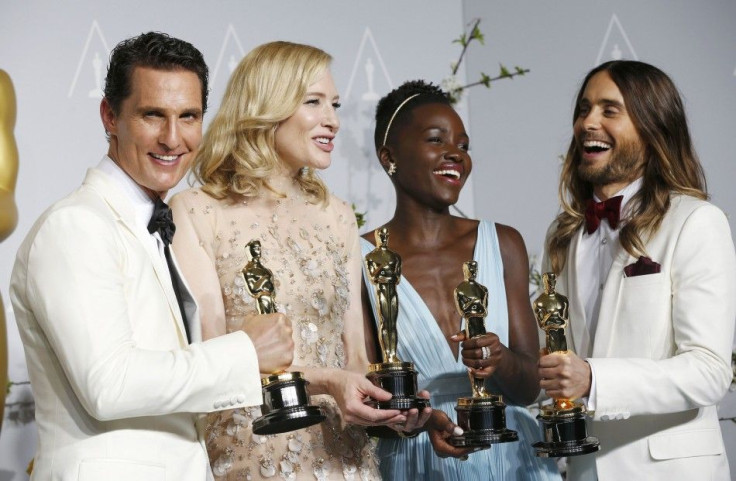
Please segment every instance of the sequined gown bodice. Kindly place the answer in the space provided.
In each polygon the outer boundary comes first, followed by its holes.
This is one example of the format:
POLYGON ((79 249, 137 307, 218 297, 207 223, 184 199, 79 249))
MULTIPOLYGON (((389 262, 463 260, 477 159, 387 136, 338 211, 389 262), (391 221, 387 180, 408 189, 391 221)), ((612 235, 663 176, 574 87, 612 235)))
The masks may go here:
MULTIPOLYGON (((286 197, 268 193, 257 198, 238 201, 216 200, 199 189, 191 189, 176 195, 171 205, 177 212, 177 233, 193 241, 191 260, 184 258, 181 247, 176 250, 178 264, 197 263, 196 258, 209 259, 220 284, 210 288, 211 296, 220 296, 223 303, 208 307, 207 295, 201 295, 208 287, 188 274, 186 279, 199 294, 203 320, 209 308, 216 317, 218 307, 224 310, 227 331, 238 328, 246 315, 257 314, 255 301, 247 291, 241 271, 249 259, 245 245, 254 238, 261 242, 261 263, 273 272, 277 310, 286 314, 291 321, 295 346, 293 365, 344 369, 348 361, 343 336, 346 322, 361 322, 359 289, 360 263, 357 230, 352 210, 347 204, 333 196, 327 206, 309 202, 296 183, 287 183, 278 188, 286 197)), ((252 433, 252 421, 260 415, 259 407, 212 413, 207 420, 206 440, 212 466, 217 479, 250 480, 266 479, 369 480, 379 479, 372 445, 361 427, 343 425, 340 411, 330 395, 312 396, 312 403, 320 405, 327 415, 327 421, 308 428, 278 435, 260 436, 252 433)), ((187 274, 194 270, 192 265, 182 270, 187 274)))

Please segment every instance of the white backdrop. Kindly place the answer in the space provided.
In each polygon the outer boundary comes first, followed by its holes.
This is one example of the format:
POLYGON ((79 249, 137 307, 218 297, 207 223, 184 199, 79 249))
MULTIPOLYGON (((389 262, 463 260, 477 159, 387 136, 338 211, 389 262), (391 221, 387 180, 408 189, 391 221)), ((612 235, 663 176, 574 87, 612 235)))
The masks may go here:
MULTIPOLYGON (((684 95, 696 143, 703 162, 714 202, 732 216, 736 211, 736 191, 729 188, 736 172, 730 141, 736 129, 736 27, 736 2, 725 0, 690 2, 683 0, 618 1, 570 0, 564 2, 479 0, 372 0, 252 1, 232 0, 130 0, 108 4, 93 0, 0 0, 0 66, 13 77, 18 100, 17 138, 21 161, 17 195, 21 221, 14 234, 0 246, 0 292, 6 304, 10 343, 10 379, 26 381, 25 363, 8 300, 8 283, 15 251, 35 219, 46 207, 78 186, 87 168, 96 163, 107 148, 97 110, 108 51, 123 38, 150 30, 160 30, 190 41, 202 51, 211 70, 211 107, 206 122, 218 107, 231 67, 255 45, 278 39, 309 43, 334 54, 333 72, 344 103, 332 166, 323 176, 333 191, 367 213, 369 227, 386 221, 393 210, 393 191, 374 158, 372 146, 372 115, 376 99, 405 80, 421 77, 438 83, 447 76, 461 49, 452 42, 474 18, 481 18, 486 45, 473 44, 459 76, 475 82, 481 71, 494 75, 500 62, 532 69, 528 76, 470 90, 458 107, 469 128, 475 169, 459 206, 468 215, 493 219, 519 228, 531 254, 539 254, 545 229, 557 210, 556 189, 560 155, 569 141, 573 97, 584 74, 600 61, 619 56, 649 61, 671 74, 684 95)), ((23 404, 8 409, 0 438, 0 481, 21 481, 35 445, 34 424, 23 419, 23 404)), ((14 403, 32 402, 28 386, 15 387, 7 401, 14 403)), ((722 424, 730 453, 736 453, 736 430, 728 421, 722 424)), ((722 406, 723 416, 736 416, 736 401, 729 396, 722 406)))

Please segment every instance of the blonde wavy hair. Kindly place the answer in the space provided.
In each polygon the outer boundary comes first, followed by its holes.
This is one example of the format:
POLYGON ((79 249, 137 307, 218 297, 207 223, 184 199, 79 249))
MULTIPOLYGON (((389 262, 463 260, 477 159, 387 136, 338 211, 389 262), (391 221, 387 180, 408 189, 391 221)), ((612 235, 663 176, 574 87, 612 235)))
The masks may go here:
MULTIPOLYGON (((692 144, 682 100, 674 84, 666 74, 654 66, 642 62, 622 60, 607 62, 593 69, 585 78, 578 94, 573 117, 573 124, 579 115, 581 99, 588 81, 597 73, 606 71, 621 92, 628 112, 645 148, 645 160, 642 189, 630 200, 630 215, 621 229, 619 236, 623 248, 634 257, 645 255, 645 241, 657 231, 668 208, 673 193, 688 195, 701 199, 708 199, 705 176, 692 144)), ((571 240, 583 223, 586 201, 593 196, 593 186, 579 178, 578 169, 581 154, 578 142, 573 137, 563 164, 559 186, 559 197, 562 209, 556 220, 556 227, 550 236, 547 249, 553 271, 559 274, 565 264, 567 251, 571 240)))
MULTIPOLYGON (((270 184, 268 179, 284 165, 275 150, 275 131, 279 124, 293 115, 304 101, 307 90, 329 68, 332 58, 329 54, 313 46, 280 41, 260 45, 243 58, 232 74, 219 109, 207 130, 191 170, 204 191, 218 199, 229 197, 254 197, 264 188, 280 195, 270 184)), ((311 169, 302 169, 296 180, 315 203, 327 203, 329 194, 326 186, 311 169)))

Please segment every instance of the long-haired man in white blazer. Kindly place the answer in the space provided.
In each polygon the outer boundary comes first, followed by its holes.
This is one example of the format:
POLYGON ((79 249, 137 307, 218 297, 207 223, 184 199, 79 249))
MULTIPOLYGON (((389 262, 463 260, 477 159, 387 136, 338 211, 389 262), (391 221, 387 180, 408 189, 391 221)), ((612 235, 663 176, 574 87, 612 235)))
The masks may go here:
POLYGON ((197 308, 176 270, 175 260, 166 258, 167 243, 174 229, 149 232, 149 223, 157 200, 164 220, 168 217, 161 199, 185 174, 202 138, 202 119, 207 103, 207 69, 200 52, 188 43, 160 33, 148 33, 122 42, 112 51, 100 113, 109 141, 109 151, 97 167, 89 170, 81 187, 46 211, 33 226, 18 253, 11 280, 11 298, 24 347, 35 403, 39 435, 32 480, 204 480, 212 475, 196 424, 198 413, 262 403, 259 369, 264 372, 289 367, 293 354, 290 322, 281 314, 259 317, 248 323, 248 334, 237 332, 201 343, 197 308))
POLYGON ((540 385, 552 397, 586 399, 593 419, 588 428, 600 440, 601 450, 595 454, 570 458, 569 480, 727 480, 731 477, 715 408, 731 383, 731 351, 736 315, 736 258, 728 222, 723 212, 708 202, 704 173, 693 149, 681 97, 669 77, 656 67, 637 61, 612 61, 595 68, 584 79, 574 110, 574 134, 561 172, 560 195, 562 210, 547 234, 544 269, 558 274, 557 291, 569 298, 568 344, 577 354, 548 354, 539 360, 540 385))

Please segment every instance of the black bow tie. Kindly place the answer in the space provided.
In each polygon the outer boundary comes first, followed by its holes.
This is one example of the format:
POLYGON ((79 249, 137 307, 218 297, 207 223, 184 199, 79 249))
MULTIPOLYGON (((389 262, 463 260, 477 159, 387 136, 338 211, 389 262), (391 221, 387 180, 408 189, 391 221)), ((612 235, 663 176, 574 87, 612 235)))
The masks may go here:
POLYGON ((152 234, 158 232, 165 245, 169 245, 172 242, 175 231, 175 227, 171 210, 168 205, 159 198, 157 198, 155 202, 154 209, 152 216, 147 227, 149 232, 152 234))
POLYGON ((616 196, 601 202, 596 202, 592 199, 588 199, 585 212, 586 228, 586 232, 590 234, 596 231, 602 219, 607 219, 611 228, 616 229, 619 221, 620 211, 620 207, 623 196, 616 196))

